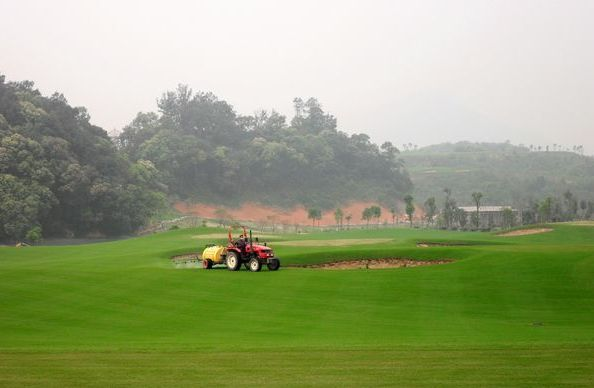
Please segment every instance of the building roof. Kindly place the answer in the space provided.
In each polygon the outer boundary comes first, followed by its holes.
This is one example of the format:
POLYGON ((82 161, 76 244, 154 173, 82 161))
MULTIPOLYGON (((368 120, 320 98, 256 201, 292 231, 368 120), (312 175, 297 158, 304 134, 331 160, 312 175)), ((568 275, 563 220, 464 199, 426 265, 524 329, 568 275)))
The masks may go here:
MULTIPOLYGON (((504 210, 504 209, 508 209, 515 210, 510 206, 480 206, 479 208, 479 212, 500 212, 504 210)), ((462 207, 458 207, 466 212, 476 212, 476 206, 460 206, 462 207)))

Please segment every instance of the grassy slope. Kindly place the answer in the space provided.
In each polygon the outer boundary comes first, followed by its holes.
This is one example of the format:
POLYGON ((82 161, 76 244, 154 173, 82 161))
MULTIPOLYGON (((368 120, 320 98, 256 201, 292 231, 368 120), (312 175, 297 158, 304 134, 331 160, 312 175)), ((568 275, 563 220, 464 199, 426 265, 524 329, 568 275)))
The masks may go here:
POLYGON ((578 198, 591 200, 594 183, 591 172, 594 165, 594 158, 567 152, 529 152, 522 148, 504 144, 478 145, 460 143, 455 145, 447 144, 431 146, 415 151, 404 152, 402 156, 415 187, 414 197, 421 203, 433 195, 441 203, 444 196, 443 191, 445 187, 451 188, 453 196, 460 205, 472 205, 471 192, 480 191, 485 195, 482 201, 486 204, 519 204, 530 198, 538 199, 552 195, 559 196, 569 188, 578 198))
POLYGON ((294 269, 260 273, 172 269, 167 257, 192 250, 207 241, 190 238, 213 230, 184 230, 117 242, 73 247, 0 248, 0 385, 63 383, 96 385, 137 383, 145 385, 206 383, 211 384, 312 383, 335 385, 347 381, 354 385, 405 381, 410 384, 465 384, 513 382, 518 384, 571 382, 584 385, 594 378, 594 227, 559 225, 549 234, 504 238, 486 234, 409 230, 354 231, 289 237, 299 239, 373 238, 392 237, 394 242, 375 246, 333 247, 278 247, 283 263, 307 263, 342 258, 379 257, 458 258, 457 262, 441 266, 403 269, 334 271, 294 269), (471 246, 416 248, 417 240, 471 241, 471 246))

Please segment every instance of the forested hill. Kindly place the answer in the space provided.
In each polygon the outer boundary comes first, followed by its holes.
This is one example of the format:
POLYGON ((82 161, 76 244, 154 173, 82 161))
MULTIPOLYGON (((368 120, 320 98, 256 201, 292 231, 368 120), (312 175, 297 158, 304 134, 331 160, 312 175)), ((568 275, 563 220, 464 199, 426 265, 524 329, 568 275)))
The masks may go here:
POLYGON ((338 130, 336 118, 324 111, 315 99, 294 99, 295 115, 290 121, 276 112, 259 112, 251 116, 238 115, 231 105, 210 93, 194 93, 185 85, 164 94, 158 101, 158 113, 141 113, 113 140, 103 129, 93 125, 85 108, 70 106, 62 94, 43 96, 31 82, 7 82, 0 74, 0 241, 34 241, 43 236, 119 235, 132 232, 142 226, 162 204, 166 196, 176 199, 231 205, 252 201, 268 205, 287 206, 302 205, 329 208, 350 200, 369 200, 387 203, 403 196, 413 188, 396 148, 389 142, 377 147, 366 134, 349 135, 338 130))
POLYGON ((231 105, 210 93, 193 93, 187 86, 179 86, 177 90, 166 93, 158 100, 159 113, 140 113, 123 131, 118 139, 121 150, 133 161, 149 160, 157 167, 172 192, 181 198, 205 202, 233 204, 249 201, 285 206, 302 205, 328 208, 353 199, 389 202, 411 190, 411 182, 404 168, 397 149, 390 143, 385 143, 380 147, 372 143, 366 134, 349 135, 338 130, 336 118, 325 112, 315 99, 294 99, 295 115, 290 121, 278 113, 261 111, 251 116, 243 116, 236 113, 231 105))
POLYGON ((445 187, 452 189, 452 195, 460 205, 472 205, 471 193, 478 191, 484 193, 483 204, 511 204, 515 206, 527 205, 531 199, 537 200, 549 196, 559 197, 568 190, 581 199, 594 201, 594 158, 567 151, 556 151, 545 148, 516 146, 506 143, 478 143, 461 142, 453 144, 448 143, 430 146, 413 151, 405 151, 401 155, 405 162, 415 187, 415 199, 421 202, 430 197, 442 198, 445 187))
POLYGON ((81 236, 90 234, 117 235, 131 232, 143 224, 162 201, 161 187, 156 179, 158 174, 152 165, 142 162, 132 164, 122 157, 104 130, 89 123, 89 117, 85 109, 71 107, 60 93, 46 98, 33 88, 33 82, 6 83, 4 76, 0 75, 0 241, 36 241, 42 236, 81 236))

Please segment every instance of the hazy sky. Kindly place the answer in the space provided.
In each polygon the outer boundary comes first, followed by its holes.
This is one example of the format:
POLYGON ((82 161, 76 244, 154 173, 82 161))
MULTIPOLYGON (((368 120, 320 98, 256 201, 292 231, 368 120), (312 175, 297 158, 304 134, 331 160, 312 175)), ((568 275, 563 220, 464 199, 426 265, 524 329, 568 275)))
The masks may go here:
POLYGON ((410 142, 422 145, 445 141, 505 141, 529 144, 584 144, 588 153, 594 153, 594 1, 444 1, 62 1, 0 0, 0 71, 10 80, 33 80, 45 95, 60 90, 73 105, 87 107, 94 123, 108 130, 120 129, 140 111, 156 111, 155 99, 181 82, 196 90, 211 91, 232 104, 239 113, 249 114, 258 109, 275 109, 291 118, 293 97, 317 97, 326 110, 338 117, 339 128, 349 133, 363 131, 377 141, 390 140, 397 145, 410 142))

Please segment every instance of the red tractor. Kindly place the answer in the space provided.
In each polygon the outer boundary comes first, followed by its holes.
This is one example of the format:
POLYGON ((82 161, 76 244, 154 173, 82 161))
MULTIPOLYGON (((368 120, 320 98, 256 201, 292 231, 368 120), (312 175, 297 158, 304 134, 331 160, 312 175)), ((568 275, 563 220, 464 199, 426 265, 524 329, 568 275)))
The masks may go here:
POLYGON ((262 266, 266 264, 269 270, 274 271, 278 270, 280 266, 280 260, 275 255, 272 249, 265 243, 260 245, 257 237, 254 244, 251 230, 247 233, 246 227, 242 227, 244 233, 237 239, 232 238, 231 228, 229 229, 227 246, 220 246, 215 245, 207 246, 203 252, 202 257, 204 269, 211 269, 214 264, 221 264, 225 263, 228 269, 232 271, 238 271, 243 263, 247 269, 253 272, 257 272, 261 270, 262 266))

